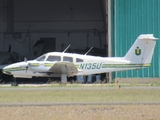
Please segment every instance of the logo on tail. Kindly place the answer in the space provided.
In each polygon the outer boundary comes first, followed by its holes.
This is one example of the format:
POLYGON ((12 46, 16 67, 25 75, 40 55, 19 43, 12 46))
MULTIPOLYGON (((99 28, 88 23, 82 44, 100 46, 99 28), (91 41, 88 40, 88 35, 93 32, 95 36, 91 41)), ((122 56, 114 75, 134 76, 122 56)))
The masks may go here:
POLYGON ((141 53, 141 48, 140 50, 138 46, 135 50, 135 54, 138 55, 142 54, 141 53))

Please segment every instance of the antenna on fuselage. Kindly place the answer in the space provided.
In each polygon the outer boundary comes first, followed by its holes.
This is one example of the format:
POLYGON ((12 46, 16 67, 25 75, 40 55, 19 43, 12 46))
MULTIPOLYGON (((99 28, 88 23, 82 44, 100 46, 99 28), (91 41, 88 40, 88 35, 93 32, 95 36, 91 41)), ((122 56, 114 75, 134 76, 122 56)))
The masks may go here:
POLYGON ((94 48, 92 47, 84 54, 86 55, 94 48))
POLYGON ((70 43, 68 46, 63 52, 64 53, 67 51, 70 46, 70 43))

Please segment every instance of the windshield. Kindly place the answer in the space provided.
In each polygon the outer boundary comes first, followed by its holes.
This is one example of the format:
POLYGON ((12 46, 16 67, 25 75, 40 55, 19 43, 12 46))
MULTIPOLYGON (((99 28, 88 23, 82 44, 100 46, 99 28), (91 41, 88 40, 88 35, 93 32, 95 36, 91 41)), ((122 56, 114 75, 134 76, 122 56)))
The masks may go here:
POLYGON ((45 57, 46 59, 46 55, 46 54, 39 57, 36 59, 34 60, 39 61, 44 61, 45 57))

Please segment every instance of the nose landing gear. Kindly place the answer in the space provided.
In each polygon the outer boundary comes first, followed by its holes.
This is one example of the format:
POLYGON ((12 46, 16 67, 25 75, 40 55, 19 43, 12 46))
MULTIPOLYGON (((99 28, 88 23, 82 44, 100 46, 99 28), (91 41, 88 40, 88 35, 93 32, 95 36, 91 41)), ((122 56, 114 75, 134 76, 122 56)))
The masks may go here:
POLYGON ((13 82, 12 81, 11 86, 18 86, 18 84, 16 78, 12 78, 13 82))

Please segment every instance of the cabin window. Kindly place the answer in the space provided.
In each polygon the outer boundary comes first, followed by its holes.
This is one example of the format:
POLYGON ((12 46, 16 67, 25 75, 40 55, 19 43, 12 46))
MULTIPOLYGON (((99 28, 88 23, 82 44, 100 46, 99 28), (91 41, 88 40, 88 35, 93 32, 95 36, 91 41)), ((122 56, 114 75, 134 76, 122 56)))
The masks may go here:
POLYGON ((43 55, 39 57, 35 60, 40 61, 44 61, 44 60, 46 56, 44 55, 43 55))
POLYGON ((61 61, 61 60, 60 56, 49 56, 46 61, 61 61))
POLYGON ((83 59, 77 58, 76 57, 76 62, 83 62, 83 59))
POLYGON ((63 59, 63 61, 73 62, 73 58, 72 57, 68 57, 64 56, 63 59))

